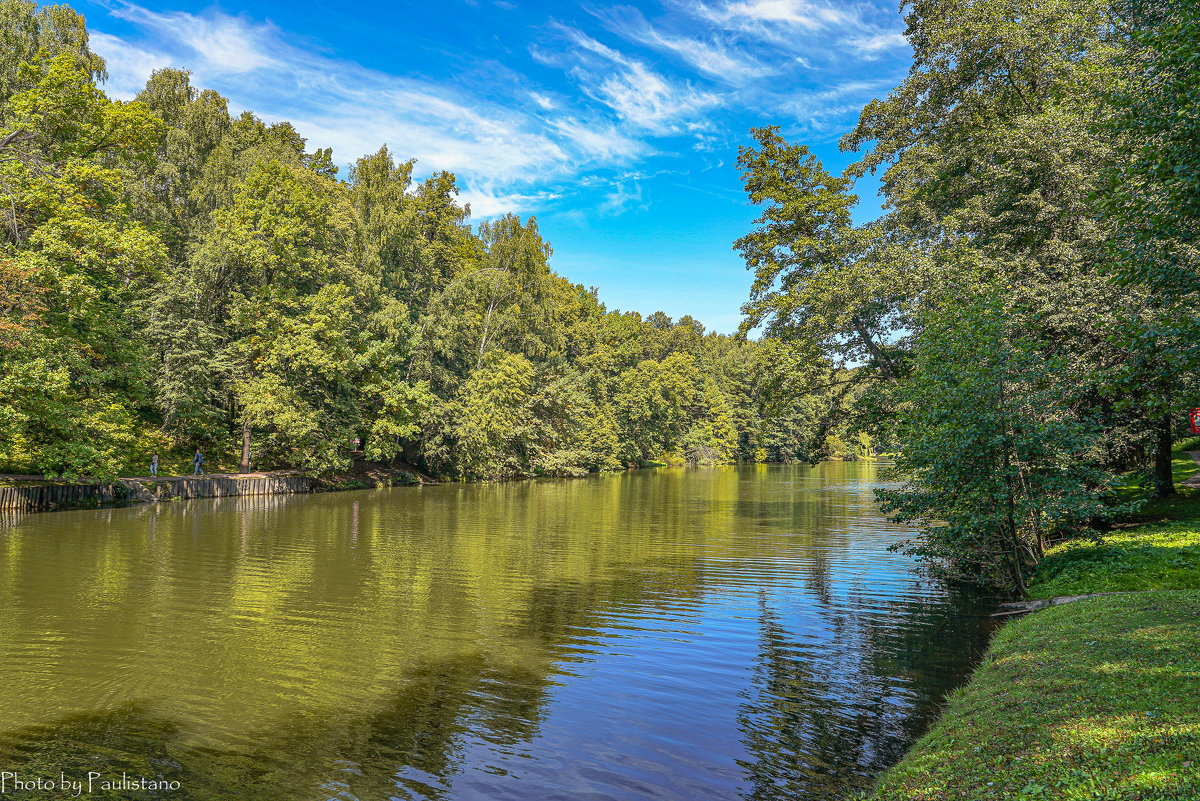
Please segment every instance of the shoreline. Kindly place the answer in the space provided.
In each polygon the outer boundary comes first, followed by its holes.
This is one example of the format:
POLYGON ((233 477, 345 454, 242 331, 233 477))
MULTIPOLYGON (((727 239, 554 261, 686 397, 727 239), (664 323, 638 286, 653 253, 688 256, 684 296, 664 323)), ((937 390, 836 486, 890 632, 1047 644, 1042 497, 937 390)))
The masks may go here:
POLYGON ((911 801, 1039 799, 1118 799, 1130 801, 1192 801, 1200 797, 1200 685, 1200 497, 1191 478, 1180 477, 1180 494, 1154 506, 1142 524, 1108 534, 1102 543, 1076 539, 1052 549, 1035 574, 1029 601, 1009 605, 1015 618, 997 631, 973 676, 943 701, 941 715, 895 766, 880 775, 873 790, 860 797, 874 801, 911 801))
POLYGON ((302 494, 439 483, 408 470, 396 469, 369 469, 313 476, 294 470, 270 471, 236 474, 215 473, 198 476, 175 476, 119 478, 111 481, 60 481, 33 476, 1 476, 0 485, 0 512, 41 513, 82 509, 117 508, 149 503, 163 503, 179 500, 265 495, 302 494))
MULTIPOLYGON (((59 480, 30 475, 0 474, 0 512, 41 513, 82 509, 117 508, 141 504, 250 495, 272 495, 334 492, 406 486, 440 485, 460 482, 435 478, 421 473, 407 464, 395 468, 359 464, 350 470, 314 475, 293 469, 246 473, 212 473, 196 476, 123 477, 111 481, 59 480)), ((598 473, 586 473, 579 476, 518 476, 462 482, 467 483, 487 483, 555 478, 581 478, 598 473)), ((887 459, 872 457, 858 460, 831 459, 824 461, 887 464, 887 459)), ((616 473, 673 466, 661 463, 611 472, 616 473)), ((784 462, 731 462, 727 464, 788 464, 784 462)))

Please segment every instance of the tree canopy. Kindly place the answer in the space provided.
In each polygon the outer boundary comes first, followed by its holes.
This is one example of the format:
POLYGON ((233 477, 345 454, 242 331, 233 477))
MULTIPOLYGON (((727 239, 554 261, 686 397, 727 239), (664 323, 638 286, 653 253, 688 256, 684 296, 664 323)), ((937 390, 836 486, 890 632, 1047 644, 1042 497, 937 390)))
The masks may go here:
POLYGON ((909 547, 954 574, 1021 591, 1024 577, 1053 538, 1098 531, 1139 500, 1113 491, 1119 475, 1142 476, 1143 498, 1172 492, 1171 449, 1189 406, 1199 404, 1194 305, 1200 277, 1195 253, 1200 190, 1196 169, 1198 12, 1192 0, 1051 0, 922 0, 906 5, 907 37, 915 53, 908 77, 885 97, 870 102, 840 144, 861 156, 840 176, 830 175, 804 145, 785 141, 776 128, 755 129, 756 144, 739 155, 749 199, 765 208, 753 231, 734 244, 758 276, 746 309, 746 327, 762 325, 801 352, 862 366, 859 373, 880 376, 856 400, 860 420, 888 433, 898 451, 898 486, 879 493, 895 519, 920 529, 909 547), (884 215, 865 227, 851 225, 854 182, 870 172, 881 175, 884 215))
POLYGON ((213 467, 231 467, 253 452, 254 466, 330 470, 349 466, 357 439, 366 458, 400 464, 443 477, 479 478, 575 474, 659 463, 795 460, 859 453, 844 422, 829 428, 826 411, 845 403, 833 388, 795 396, 789 370, 805 360, 807 373, 829 375, 840 366, 830 359, 807 360, 778 340, 746 341, 707 332, 693 318, 609 310, 594 289, 572 284, 552 269, 553 252, 533 217, 502 215, 473 224, 450 172, 414 179, 415 163, 384 147, 356 160, 343 179, 329 149, 312 149, 288 122, 268 124, 249 112, 234 116, 220 94, 194 86, 187 70, 158 69, 132 103, 110 100, 102 90, 106 66, 90 49, 82 17, 63 5, 40 9, 26 0, 0 0, 0 365, 0 470, 68 476, 109 476, 144 471, 151 452, 163 452, 164 471, 202 447, 213 467))

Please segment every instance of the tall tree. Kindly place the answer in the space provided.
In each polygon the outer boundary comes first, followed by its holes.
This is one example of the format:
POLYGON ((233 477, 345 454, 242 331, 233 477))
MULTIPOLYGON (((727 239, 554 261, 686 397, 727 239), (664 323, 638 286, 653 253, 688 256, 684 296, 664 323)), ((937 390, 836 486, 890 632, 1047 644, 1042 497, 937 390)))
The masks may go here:
POLYGON ((50 58, 60 55, 74 56, 74 62, 92 84, 107 79, 106 65, 102 58, 90 50, 89 37, 84 18, 69 6, 59 4, 40 7, 31 0, 0 0, 0 104, 10 100, 14 94, 31 89, 36 77, 31 73, 22 73, 22 66, 35 60, 40 51, 50 58))
POLYGON ((1146 292, 1147 303, 1127 317, 1118 333, 1131 356, 1120 377, 1135 398, 1141 397, 1147 415, 1156 421, 1154 486, 1159 495, 1172 493, 1172 436, 1179 398, 1189 395, 1198 402, 1197 368, 1200 364, 1200 327, 1193 312, 1200 292, 1200 159, 1195 142, 1200 138, 1200 9, 1190 0, 1125 0, 1116 6, 1120 26, 1129 32, 1129 46, 1118 57, 1119 77, 1106 98, 1116 113, 1103 126, 1116 137, 1119 150, 1102 191, 1095 196, 1100 210, 1114 232, 1107 249, 1120 284, 1146 292))
POLYGON ((345 188, 305 168, 269 162, 255 169, 236 190, 233 204, 213 213, 213 225, 192 258, 200 277, 197 288, 206 295, 210 325, 219 330, 228 369, 225 391, 239 429, 246 424, 264 430, 264 448, 274 459, 311 467, 326 467, 344 463, 342 454, 360 423, 363 312, 377 287, 371 276, 361 271, 355 250, 354 219, 345 188))
POLYGON ((6 145, 0 156, 0 205, 5 215, 0 260, 4 265, 6 298, 0 300, 8 328, 7 346, 0 349, 0 420, 6 435, 0 449, 23 454, 28 465, 49 473, 68 475, 112 475, 134 445, 137 411, 148 403, 145 368, 144 308, 147 293, 166 256, 158 240, 134 220, 122 195, 122 166, 149 158, 160 124, 140 103, 113 103, 93 84, 91 72, 70 52, 48 59, 44 53, 21 67, 17 84, 31 87, 14 95, 5 106, 0 138, 6 145))
POLYGON ((775 127, 753 129, 757 147, 740 147, 738 160, 746 193, 753 204, 765 207, 752 232, 734 243, 755 275, 742 332, 763 326, 768 334, 808 345, 817 359, 835 357, 842 362, 869 361, 884 378, 894 381, 899 372, 891 341, 902 328, 900 301, 913 290, 912 270, 904 270, 881 245, 882 232, 875 228, 859 229, 853 226, 850 213, 858 198, 850 192, 851 180, 830 175, 806 146, 786 142, 775 127))
POLYGON ((1107 508, 1102 499, 1114 486, 1115 476, 1096 466, 1096 445, 1102 432, 1096 420, 1078 415, 1060 388, 1064 360, 1048 356, 1020 325, 1019 299, 993 280, 995 267, 963 247, 965 280, 940 286, 924 308, 912 369, 896 421, 903 447, 895 468, 905 484, 879 492, 885 509, 899 522, 918 524, 919 534, 908 549, 943 566, 955 577, 976 580, 1024 595, 1026 574, 1040 562, 1049 539, 1060 532, 1077 530, 1120 509, 1107 508))

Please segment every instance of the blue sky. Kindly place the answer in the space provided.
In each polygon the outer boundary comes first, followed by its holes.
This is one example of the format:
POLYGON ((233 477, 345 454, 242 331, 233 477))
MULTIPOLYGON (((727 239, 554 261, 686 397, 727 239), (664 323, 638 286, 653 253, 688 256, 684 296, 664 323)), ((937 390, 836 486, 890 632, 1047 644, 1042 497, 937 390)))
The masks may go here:
MULTIPOLYGON (((268 121, 291 120, 312 147, 332 147, 341 165, 386 143, 399 158, 416 157, 418 177, 442 168, 454 172, 475 220, 507 211, 535 216, 554 251, 553 267, 572 281, 596 287, 608 307, 694 316, 714 331, 736 330, 751 279, 731 242, 748 231, 757 212, 745 201, 735 163, 738 145, 749 144, 751 126, 778 124, 786 136, 807 144, 835 171, 852 160, 835 145, 868 100, 885 94, 902 79, 911 61, 899 9, 890 2, 827 3, 822 0, 726 0, 641 2, 625 5, 504 0, 443 0, 439 2, 296 3, 266 2, 248 4, 76 2, 93 32, 92 48, 108 60, 110 95, 131 98, 155 67, 172 66, 193 70, 195 84, 227 95, 234 110, 249 109, 268 121)), ((879 209, 875 183, 861 185, 860 220, 874 217, 879 209)))

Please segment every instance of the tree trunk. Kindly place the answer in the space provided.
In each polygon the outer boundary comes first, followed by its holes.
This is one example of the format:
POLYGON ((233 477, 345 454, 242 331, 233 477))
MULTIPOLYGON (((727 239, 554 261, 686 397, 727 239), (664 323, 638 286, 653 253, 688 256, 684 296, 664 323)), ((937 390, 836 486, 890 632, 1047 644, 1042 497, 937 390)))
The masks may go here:
POLYGON ((861 341, 873 358, 883 377, 890 382, 896 382, 898 377, 891 361, 883 351, 874 341, 871 335, 856 317, 853 323, 855 330, 861 341))
POLYGON ((1173 422, 1172 415, 1168 412, 1160 421, 1157 436, 1155 452, 1154 479, 1156 497, 1164 497, 1174 493, 1172 455, 1173 437, 1173 422))
POLYGON ((1010 552, 1002 557, 1007 564, 1010 576, 1018 596, 1024 598, 1028 596, 1022 573, 1024 561, 1021 557, 1021 544, 1016 522, 1016 508, 1015 499, 1016 489, 1011 470, 1011 462, 1007 437, 1004 443, 1003 466, 1007 499, 1007 504, 1004 526, 1010 552))
POLYGON ((242 432, 242 448, 240 466, 240 472, 244 474, 250 472, 250 456, 251 434, 251 429, 248 422, 244 422, 242 432))

